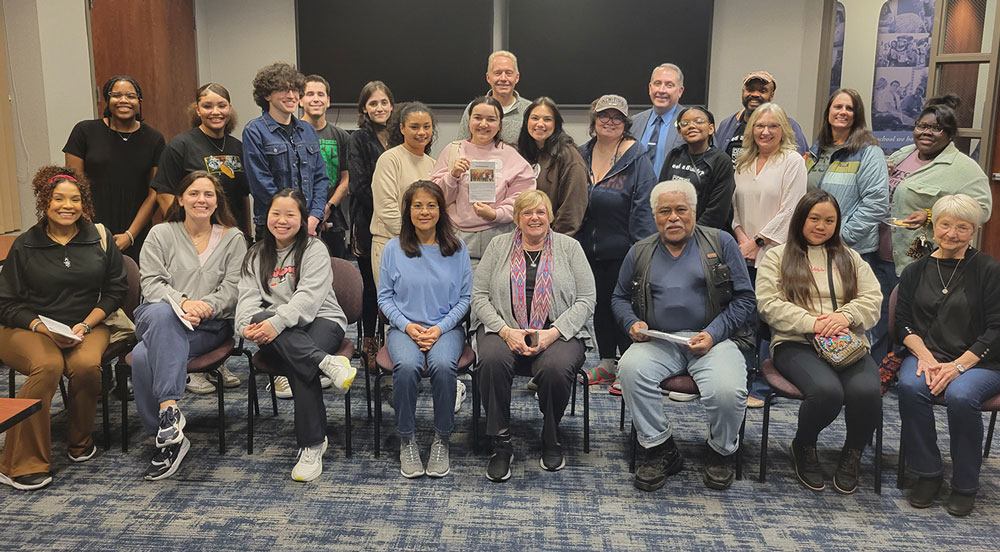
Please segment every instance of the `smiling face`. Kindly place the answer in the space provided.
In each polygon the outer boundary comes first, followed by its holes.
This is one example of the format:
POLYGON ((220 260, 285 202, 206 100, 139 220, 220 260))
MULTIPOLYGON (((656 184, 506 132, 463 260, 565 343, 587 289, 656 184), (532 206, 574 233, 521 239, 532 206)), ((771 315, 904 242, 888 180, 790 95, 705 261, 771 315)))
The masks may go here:
POLYGON ((553 112, 548 106, 542 105, 537 105, 529 114, 527 125, 527 129, 529 134, 536 142, 539 148, 543 147, 546 140, 553 135, 555 128, 555 120, 553 112))
POLYGON ((773 114, 769 112, 764 112, 757 120, 753 128, 753 137, 761 153, 767 155, 775 152, 780 147, 782 136, 782 128, 773 114))
POLYGON ((811 245, 817 246, 823 244, 832 237, 836 230, 837 222, 837 214, 836 209, 832 203, 824 201, 816 204, 811 208, 807 216, 802 230, 805 241, 811 245))
POLYGON ((231 105, 224 97, 210 90, 206 90, 205 92, 198 100, 196 111, 201 121, 201 125, 207 133, 217 136, 221 136, 231 117, 232 110, 231 105))
POLYGON ((218 200, 214 183, 209 178, 197 178, 185 189, 182 195, 177 198, 179 205, 184 209, 186 218, 196 221, 210 220, 217 208, 218 200))
POLYGON ((921 158, 926 159, 930 159, 935 157, 947 146, 950 141, 948 134, 944 130, 937 122, 936 116, 932 113, 928 113, 919 119, 914 126, 913 134, 914 142, 921 158))
POLYGON ((410 219, 418 233, 427 233, 435 230, 440 217, 440 206, 433 195, 424 190, 417 190, 412 197, 410 207, 410 219))
POLYGON ((298 90, 290 86, 286 89, 273 91, 265 97, 269 104, 269 112, 273 115, 278 114, 286 116, 293 114, 298 106, 300 95, 298 90))
POLYGON ((655 111, 662 114, 668 111, 677 104, 685 88, 679 84, 679 76, 675 70, 665 68, 655 72, 649 86, 649 96, 655 111))
POLYGON ((621 138, 624 132, 624 126, 625 116, 617 110, 613 109, 606 109, 596 114, 595 125, 595 132, 598 138, 617 140, 621 138))
POLYGON ((473 143, 477 145, 486 145, 492 142, 499 131, 500 127, 500 116, 496 108, 492 105, 488 103, 481 103, 473 107, 470 114, 469 125, 473 143))
POLYGON ((742 90, 742 104, 747 111, 746 115, 750 114, 758 107, 764 103, 772 101, 774 96, 774 84, 769 82, 765 84, 763 80, 754 79, 745 84, 742 90))
POLYGON ((830 106, 828 114, 828 120, 834 132, 842 131, 849 132, 853 126, 854 118, 854 104, 850 95, 846 93, 841 93, 836 96, 830 106))
POLYGON ((514 67, 513 61, 509 57, 497 55, 494 59, 492 65, 486 75, 486 80, 490 86, 494 97, 507 97, 513 94, 515 86, 519 80, 519 73, 514 67))
POLYGON ((699 109, 687 109, 678 121, 679 131, 683 139, 689 144, 698 144, 707 141, 714 132, 715 129, 714 125, 710 123, 707 115, 699 109))
POLYGON ((321 82, 314 82, 306 82, 305 92, 300 101, 301 106, 307 115, 317 118, 325 114, 330 105, 330 100, 325 85, 321 82))
POLYGON ((392 111, 392 106, 386 94, 381 90, 376 90, 368 99, 364 105, 365 112, 371 121, 380 125, 385 125, 392 111))
POLYGON ((654 218, 661 239, 665 244, 679 246, 687 242, 693 234, 695 225, 695 214, 683 192, 666 192, 659 196, 654 218))
POLYGON ((429 113, 420 111, 410 113, 406 116, 405 120, 400 123, 400 129, 404 139, 404 145, 407 150, 416 155, 423 155, 426 147, 429 144, 433 134, 433 123, 429 113))
POLYGON ((551 217, 546 206, 544 201, 538 201, 536 205, 524 208, 519 214, 515 224, 521 231, 524 239, 530 243, 536 244, 542 242, 549 231, 551 217))
POLYGON ((134 86, 127 81, 121 80, 114 84, 109 95, 108 106, 112 116, 116 119, 122 121, 131 120, 135 118, 138 113, 140 102, 138 94, 134 86))
POLYGON ((973 223, 950 215, 941 215, 935 219, 933 223, 934 229, 934 239, 944 253, 951 254, 945 256, 951 256, 969 246, 977 228, 973 223))
POLYGON ((68 227, 76 224, 83 212, 82 194, 76 184, 67 180, 63 180, 57 184, 53 190, 52 195, 45 213, 49 224, 61 227, 68 227))
POLYGON ((285 248, 293 242, 302 225, 302 219, 298 204, 292 197, 280 197, 273 200, 267 215, 267 229, 275 238, 278 248, 285 248))

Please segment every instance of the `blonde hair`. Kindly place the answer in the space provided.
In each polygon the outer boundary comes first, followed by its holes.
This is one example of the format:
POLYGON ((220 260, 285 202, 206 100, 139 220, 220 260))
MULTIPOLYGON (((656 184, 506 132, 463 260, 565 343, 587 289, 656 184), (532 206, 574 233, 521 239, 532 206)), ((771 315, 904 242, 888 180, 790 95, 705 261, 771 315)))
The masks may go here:
POLYGON ((940 217, 948 216, 972 223, 976 228, 981 224, 983 215, 983 210, 977 201, 967 194, 956 194, 943 196, 935 202, 931 210, 932 214, 931 216, 933 221, 937 221, 940 217))
POLYGON ((783 109, 777 103, 769 102, 763 104, 754 110, 747 124, 742 144, 743 151, 736 160, 736 173, 749 170, 760 153, 759 147, 753 137, 753 128, 764 113, 770 113, 778 122, 782 132, 779 148, 776 153, 795 150, 797 147, 795 141, 795 135, 788 118, 783 109))
POLYGON ((514 203, 513 210, 513 218, 516 224, 522 212, 526 209, 538 206, 539 204, 543 204, 547 211, 550 222, 553 217, 553 209, 551 201, 549 197, 544 191, 533 189, 519 194, 514 203))
POLYGON ((490 54, 488 61, 487 74, 492 70, 494 61, 496 57, 507 57, 512 61, 514 70, 515 72, 519 72, 518 67, 517 58, 512 52, 504 50, 497 50, 490 54))

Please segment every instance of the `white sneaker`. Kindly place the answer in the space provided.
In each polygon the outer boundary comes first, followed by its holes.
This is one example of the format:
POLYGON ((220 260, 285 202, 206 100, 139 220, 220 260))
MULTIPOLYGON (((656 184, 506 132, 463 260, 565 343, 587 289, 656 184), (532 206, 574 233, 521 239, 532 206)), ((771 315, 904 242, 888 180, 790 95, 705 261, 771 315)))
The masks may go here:
POLYGON ((292 399, 292 392, 286 376, 276 376, 274 379, 274 389, 277 397, 283 399, 292 399))
POLYGON ((323 374, 332 380, 334 386, 343 393, 347 393, 357 374, 357 368, 351 365, 349 359, 343 356, 337 355, 327 355, 320 363, 319 367, 323 374))
POLYGON ((322 474, 322 456, 327 451, 328 441, 325 436, 322 444, 309 447, 300 448, 298 454, 298 460, 292 471, 291 476, 293 480, 303 482, 312 481, 322 474))
POLYGON ((206 379, 205 374, 201 373, 193 373, 188 375, 188 380, 186 384, 186 389, 191 392, 197 394, 207 394, 215 392, 216 390, 215 386, 206 379))
POLYGON ((330 388, 333 384, 333 380, 329 378, 325 375, 320 375, 320 381, 321 387, 322 389, 326 389, 330 388))
POLYGON ((699 398, 700 395, 696 394, 683 393, 674 391, 670 391, 668 395, 669 399, 676 402, 688 402, 693 400, 699 398))
MULTIPOLYGON (((223 380, 223 384, 225 388, 233 388, 238 387, 241 383, 240 379, 235 375, 224 364, 218 369, 223 380)), ((215 378, 213 375, 206 373, 204 376, 206 380, 214 385, 216 383, 215 378)))
POLYGON ((456 400, 454 409, 454 413, 458 413, 461 409, 462 404, 466 397, 467 393, 467 389, 465 384, 461 380, 457 380, 457 385, 456 400))

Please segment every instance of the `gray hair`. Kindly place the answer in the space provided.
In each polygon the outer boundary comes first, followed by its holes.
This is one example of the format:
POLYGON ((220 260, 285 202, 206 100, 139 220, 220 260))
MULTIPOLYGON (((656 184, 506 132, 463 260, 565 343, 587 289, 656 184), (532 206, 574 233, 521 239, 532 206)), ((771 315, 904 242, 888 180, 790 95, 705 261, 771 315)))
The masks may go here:
POLYGON ((693 184, 687 179, 676 179, 674 180, 669 180, 658 183, 650 192, 650 205, 654 215, 657 209, 661 195, 669 193, 679 193, 683 194, 691 209, 696 209, 697 203, 697 194, 693 184))
POLYGON ((931 210, 932 212, 931 218, 935 221, 944 216, 953 217, 957 219, 969 222, 978 227, 982 221, 983 215, 983 210, 977 201, 968 195, 964 194, 956 194, 943 196, 935 202, 931 210))
POLYGON ((488 65, 487 72, 492 71, 494 61, 496 57, 505 57, 511 60, 515 72, 519 72, 518 67, 517 58, 512 52, 504 50, 497 50, 490 54, 488 58, 488 65))
POLYGON ((651 74, 650 78, 650 82, 653 82, 656 72, 663 70, 670 70, 674 71, 677 75, 678 79, 678 85, 683 87, 684 81, 684 76, 682 70, 676 65, 672 63, 662 63, 654 68, 651 74))

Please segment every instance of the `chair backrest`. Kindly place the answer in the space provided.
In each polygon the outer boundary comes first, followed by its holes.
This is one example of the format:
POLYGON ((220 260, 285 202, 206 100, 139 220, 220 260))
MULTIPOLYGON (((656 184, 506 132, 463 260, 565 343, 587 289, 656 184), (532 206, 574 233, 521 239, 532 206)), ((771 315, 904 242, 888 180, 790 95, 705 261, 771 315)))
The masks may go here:
POLYGON ((9 253, 11 247, 18 236, 16 235, 0 235, 0 265, 2 265, 9 253))
POLYGON ((888 307, 888 319, 887 323, 888 329, 888 344, 891 350, 895 343, 895 312, 897 303, 899 286, 897 284, 893 289, 890 295, 888 307))
POLYGON ((338 303, 343 310, 349 323, 355 323, 360 318, 362 309, 363 281, 359 270, 351 262, 335 257, 331 257, 331 265, 333 273, 333 287, 338 303))
POLYGON ((140 274, 138 265, 131 257, 123 256, 127 275, 128 288, 121 308, 129 319, 134 321, 134 311, 140 303, 141 297, 140 274))

